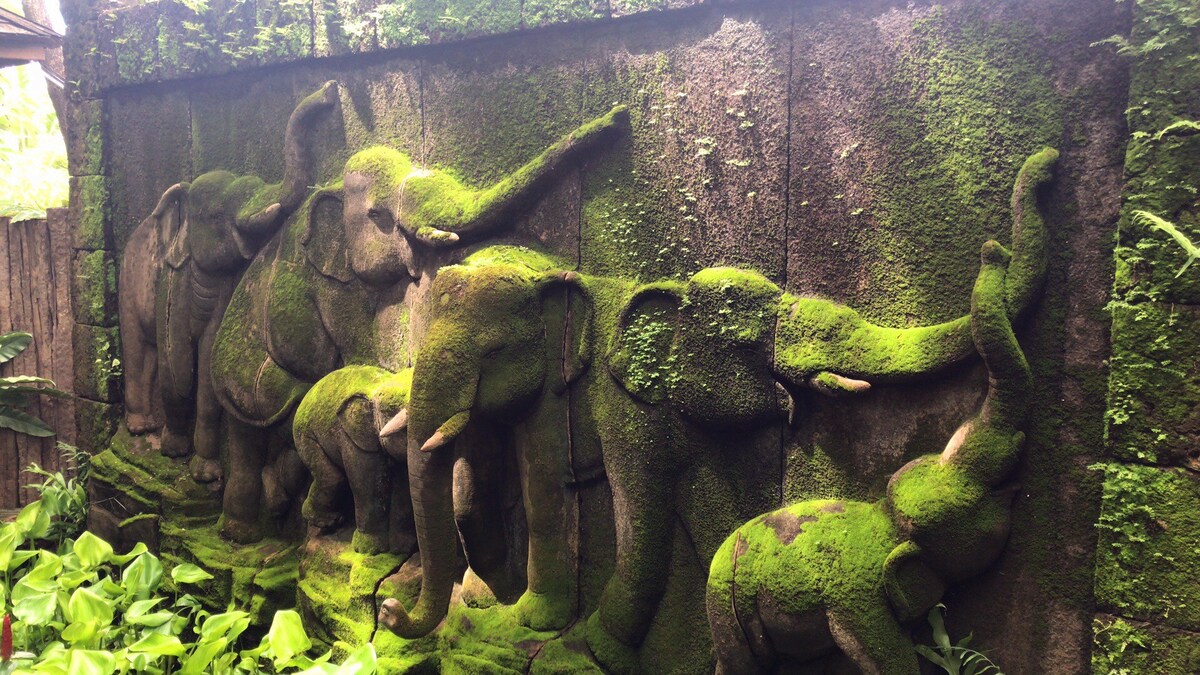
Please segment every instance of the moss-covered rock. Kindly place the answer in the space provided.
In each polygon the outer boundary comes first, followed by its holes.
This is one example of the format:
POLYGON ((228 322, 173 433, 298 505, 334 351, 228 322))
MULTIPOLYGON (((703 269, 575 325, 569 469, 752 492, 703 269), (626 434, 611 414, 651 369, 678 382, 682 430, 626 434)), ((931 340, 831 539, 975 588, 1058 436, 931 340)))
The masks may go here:
POLYGON ((91 325, 109 327, 117 324, 117 270, 111 252, 101 250, 76 252, 72 264, 72 299, 76 322, 91 325))
POLYGON ((1104 488, 1099 528, 1094 596, 1100 608, 1111 613, 1192 631, 1200 630, 1200 590, 1194 582, 1194 572, 1200 564, 1200 550, 1195 545, 1200 539, 1200 480, 1186 470, 1139 466, 1112 463, 1104 466, 1104 488))
POLYGON ((85 176, 73 176, 70 181, 69 216, 73 227, 72 244, 75 249, 92 250, 111 248, 111 234, 108 229, 110 208, 109 195, 106 177, 101 175, 87 175, 85 176))
POLYGON ((1142 675, 1170 675, 1200 671, 1200 634, 1102 614, 1093 621, 1093 646, 1091 658, 1092 672, 1097 675, 1127 672, 1142 675))

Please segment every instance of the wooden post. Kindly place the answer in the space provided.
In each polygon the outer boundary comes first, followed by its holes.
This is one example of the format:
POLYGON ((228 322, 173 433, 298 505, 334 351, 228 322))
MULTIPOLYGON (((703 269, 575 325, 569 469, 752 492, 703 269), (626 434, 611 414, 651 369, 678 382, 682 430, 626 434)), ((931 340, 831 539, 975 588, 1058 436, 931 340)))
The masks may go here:
MULTIPOLYGON (((34 335, 32 345, 14 360, 0 367, 0 375, 36 375, 54 380, 62 388, 70 390, 73 377, 71 330, 74 321, 70 305, 71 242, 65 209, 52 209, 45 220, 13 222, 6 218, 0 219, 0 236, 4 240, 0 255, 0 332, 25 331, 34 335)), ((59 433, 54 437, 39 439, 0 429, 0 508, 17 508, 37 498, 36 491, 21 487, 35 479, 22 471, 33 462, 50 471, 62 469, 57 442, 75 443, 73 400, 42 397, 31 404, 27 411, 42 419, 59 433)))

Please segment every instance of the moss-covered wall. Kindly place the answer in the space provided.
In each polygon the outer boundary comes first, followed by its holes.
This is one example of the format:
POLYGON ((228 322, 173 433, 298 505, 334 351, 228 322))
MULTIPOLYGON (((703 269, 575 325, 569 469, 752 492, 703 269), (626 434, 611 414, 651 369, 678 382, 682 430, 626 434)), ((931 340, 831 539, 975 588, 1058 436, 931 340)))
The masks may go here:
MULTIPOLYGON (((789 1, 720 3, 545 1, 505 2, 383 3, 349 0, 308 3, 216 2, 203 14, 166 0, 109 11, 81 0, 66 4, 72 28, 68 52, 84 109, 103 129, 72 155, 79 250, 110 252, 79 260, 117 260, 130 234, 171 184, 217 168, 281 179, 284 127, 295 102, 331 78, 340 82, 338 113, 317 132, 318 185, 333 184, 352 153, 382 143, 480 188, 511 172, 567 132, 621 103, 629 107, 631 134, 561 177, 529 214, 488 242, 538 245, 587 274, 643 281, 685 278, 704 266, 729 265, 755 269, 796 296, 819 295, 851 305, 876 323, 903 328, 965 315, 983 240, 1010 238, 1012 184, 1025 157, 1047 144, 1062 151, 1057 180, 1047 199, 1051 242, 1049 278, 1043 298, 1016 328, 1035 375, 1034 404, 1009 547, 993 571, 949 593, 950 634, 969 633, 1008 672, 1084 672, 1088 667, 1096 599, 1109 615, 1145 620, 1092 594, 1099 503, 1115 489, 1087 466, 1120 454, 1104 431, 1109 296, 1126 139, 1127 63, 1096 41, 1129 33, 1130 5, 1109 0, 789 1)), ((749 501, 773 507, 805 498, 879 498, 889 475, 913 456, 937 450, 982 401, 984 371, 973 363, 920 384, 879 386, 863 398, 798 397, 796 423, 730 461, 755 476, 749 501)), ((663 607, 647 638, 642 665, 650 672, 698 672, 710 665, 702 589, 709 561, 697 559, 687 531, 680 527, 663 607)), ((612 505, 593 440, 581 430, 580 517, 584 604, 594 603, 612 562, 612 505)), ((1177 250, 1164 243, 1153 250, 1122 239, 1121 270, 1168 258, 1167 271, 1118 279, 1119 301, 1185 321, 1168 303, 1189 301, 1187 282, 1171 281, 1177 250)), ((1148 133, 1196 110, 1192 109, 1128 117, 1148 133)), ((1147 99, 1161 88, 1188 91, 1187 82, 1151 83, 1153 68, 1134 65, 1147 99)), ((374 599, 357 590, 351 616, 370 623, 374 599)), ((107 390, 96 383, 94 420, 112 420, 107 390)), ((578 633, 530 654, 575 654, 578 633)), ((483 628, 466 619, 450 637, 472 645, 483 628)), ((328 592, 301 565, 300 580, 309 599, 328 592)), ((1154 420, 1124 426, 1132 439, 1158 432, 1154 420)), ((103 336, 106 311, 80 337, 103 336)), ((1154 202, 1155 210, 1195 225, 1173 207, 1154 202)), ((375 569, 346 559, 346 569, 375 569)), ((1154 627, 1155 640, 1175 639, 1154 627)))
POLYGON ((1135 7, 1132 33, 1111 43, 1131 64, 1128 121, 1129 139, 1125 160, 1126 180, 1116 253, 1116 277, 1112 295, 1112 349, 1104 459, 1093 467, 1104 479, 1095 572, 1094 672, 1193 672, 1200 668, 1200 614, 1193 571, 1200 562, 1200 483, 1197 478, 1200 422, 1200 341, 1200 279, 1191 268, 1179 273, 1188 258, 1185 248, 1141 214, 1149 214, 1175 224, 1186 239, 1200 240, 1200 209, 1196 198, 1200 180, 1200 137, 1183 125, 1162 133, 1172 125, 1200 119, 1200 68, 1195 49, 1200 37, 1200 9, 1194 3, 1171 0, 1140 0, 1135 7))

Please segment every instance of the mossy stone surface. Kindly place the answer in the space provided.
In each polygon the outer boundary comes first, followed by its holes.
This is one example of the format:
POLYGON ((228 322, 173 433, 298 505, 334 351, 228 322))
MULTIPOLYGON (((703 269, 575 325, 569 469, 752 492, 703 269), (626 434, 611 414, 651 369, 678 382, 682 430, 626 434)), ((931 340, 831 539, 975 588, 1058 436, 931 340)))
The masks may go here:
POLYGON ((73 371, 74 375, 73 390, 76 395, 91 400, 111 403, 119 400, 121 377, 119 330, 115 327, 109 328, 75 323, 73 327, 73 371))
POLYGON ((89 175, 85 176, 74 176, 70 179, 69 218, 73 226, 72 237, 72 245, 75 249, 86 250, 96 250, 110 248, 111 235, 109 231, 110 195, 106 177, 101 175, 89 175))
POLYGON ((1197 365, 1200 354, 1200 311, 1193 307, 1143 303, 1133 305, 1113 303, 1113 352, 1109 383, 1107 436, 1112 457, 1121 461, 1182 466, 1195 470, 1200 468, 1200 411, 1195 403, 1200 399, 1200 376, 1197 365))
POLYGON ((1099 615, 1093 623, 1094 645, 1091 660, 1092 672, 1097 675, 1126 672, 1142 675, 1170 675, 1200 671, 1200 634, 1107 615, 1099 615))
POLYGON ((108 251, 98 250, 96 251, 76 251, 72 263, 72 300, 75 313, 75 320, 80 323, 98 326, 112 326, 117 324, 117 272, 112 253, 108 251))
POLYGON ((1104 611, 1186 630, 1200 630, 1200 590, 1194 582, 1194 573, 1200 564, 1200 550, 1195 545, 1200 539, 1200 479, 1187 470, 1118 464, 1103 465, 1104 483, 1101 514, 1097 526, 1099 533, 1095 574, 1095 593, 1098 606, 1104 611))

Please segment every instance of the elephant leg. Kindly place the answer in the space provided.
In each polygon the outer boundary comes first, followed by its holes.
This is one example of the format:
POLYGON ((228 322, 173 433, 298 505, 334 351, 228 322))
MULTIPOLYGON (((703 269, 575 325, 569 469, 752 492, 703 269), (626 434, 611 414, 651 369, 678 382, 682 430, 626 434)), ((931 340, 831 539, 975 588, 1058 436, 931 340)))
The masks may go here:
POLYGON ((211 376, 211 356, 220 317, 219 313, 206 324, 199 341, 198 350, 196 382, 197 389, 195 402, 196 416, 193 444, 195 455, 191 464, 193 478, 199 482, 214 482, 222 479, 222 471, 220 461, 220 432, 223 412, 216 397, 211 376))
POLYGON ((516 605, 521 622, 536 630, 561 629, 577 615, 577 562, 568 532, 576 523, 575 503, 566 499, 565 480, 569 473, 567 465, 570 445, 567 397, 546 392, 541 404, 526 422, 513 428, 529 539, 528 564, 528 589, 516 605))
POLYGON ((493 595, 502 602, 513 602, 524 589, 524 575, 512 575, 510 560, 514 553, 508 547, 507 530, 504 520, 503 485, 507 472, 506 463, 508 448, 502 437, 503 429, 480 422, 474 423, 463 432, 465 453, 454 465, 454 507, 455 519, 469 567, 488 587, 493 595))
POLYGON ((190 324, 191 303, 189 299, 192 275, 190 270, 168 272, 161 281, 156 304, 156 337, 158 364, 157 371, 159 395, 162 404, 164 425, 161 437, 161 453, 169 457, 186 457, 192 454, 192 429, 194 418, 195 374, 197 354, 196 339, 190 324))
POLYGON ((333 443, 332 451, 326 449, 317 437, 309 434, 304 434, 297 439, 299 452, 312 475, 312 482, 302 508, 302 514, 309 527, 316 529, 319 533, 326 533, 334 529, 344 521, 340 506, 344 501, 348 483, 343 469, 333 461, 334 456, 339 458, 337 444, 333 443))
POLYGON ((157 377, 158 357, 156 346, 150 341, 141 322, 130 316, 126 330, 128 334, 122 335, 123 355, 126 373, 125 399, 126 417, 128 429, 133 434, 140 434, 157 429, 160 425, 156 386, 157 377))
POLYGON ((863 673, 874 675, 916 675, 921 671, 911 640, 894 617, 883 598, 873 598, 863 601, 877 606, 850 609, 830 608, 827 612, 830 631, 837 646, 863 673))
POLYGON ((382 553, 388 549, 390 492, 392 487, 389 466, 391 458, 379 448, 372 452, 365 451, 356 446, 345 433, 338 433, 337 442, 353 498, 355 517, 355 531, 353 537, 353 548, 358 552, 370 554, 382 553))
POLYGON ((287 432, 272 427, 268 432, 268 462, 263 475, 263 498, 268 514, 280 520, 287 516, 293 503, 304 493, 308 476, 307 469, 303 464, 295 447, 289 425, 287 432))
POLYGON ((229 472, 225 487, 221 530, 224 535, 237 543, 251 543, 261 538, 263 472, 267 455, 267 431, 245 423, 230 415, 226 426, 229 461, 229 472))
POLYGON ((415 525, 413 518, 412 503, 406 466, 404 462, 391 459, 388 463, 388 472, 391 476, 389 519, 389 549, 393 552, 406 555, 415 552, 417 548, 415 525))
POLYGON ((637 666, 637 651, 655 615, 665 587, 670 567, 675 514, 675 483, 677 470, 645 466, 636 455, 645 453, 645 448, 639 445, 630 447, 621 456, 631 460, 631 466, 612 466, 621 473, 610 473, 616 522, 616 567, 602 594, 597 611, 589 618, 587 635, 589 647, 600 661, 612 672, 632 672, 637 666))

